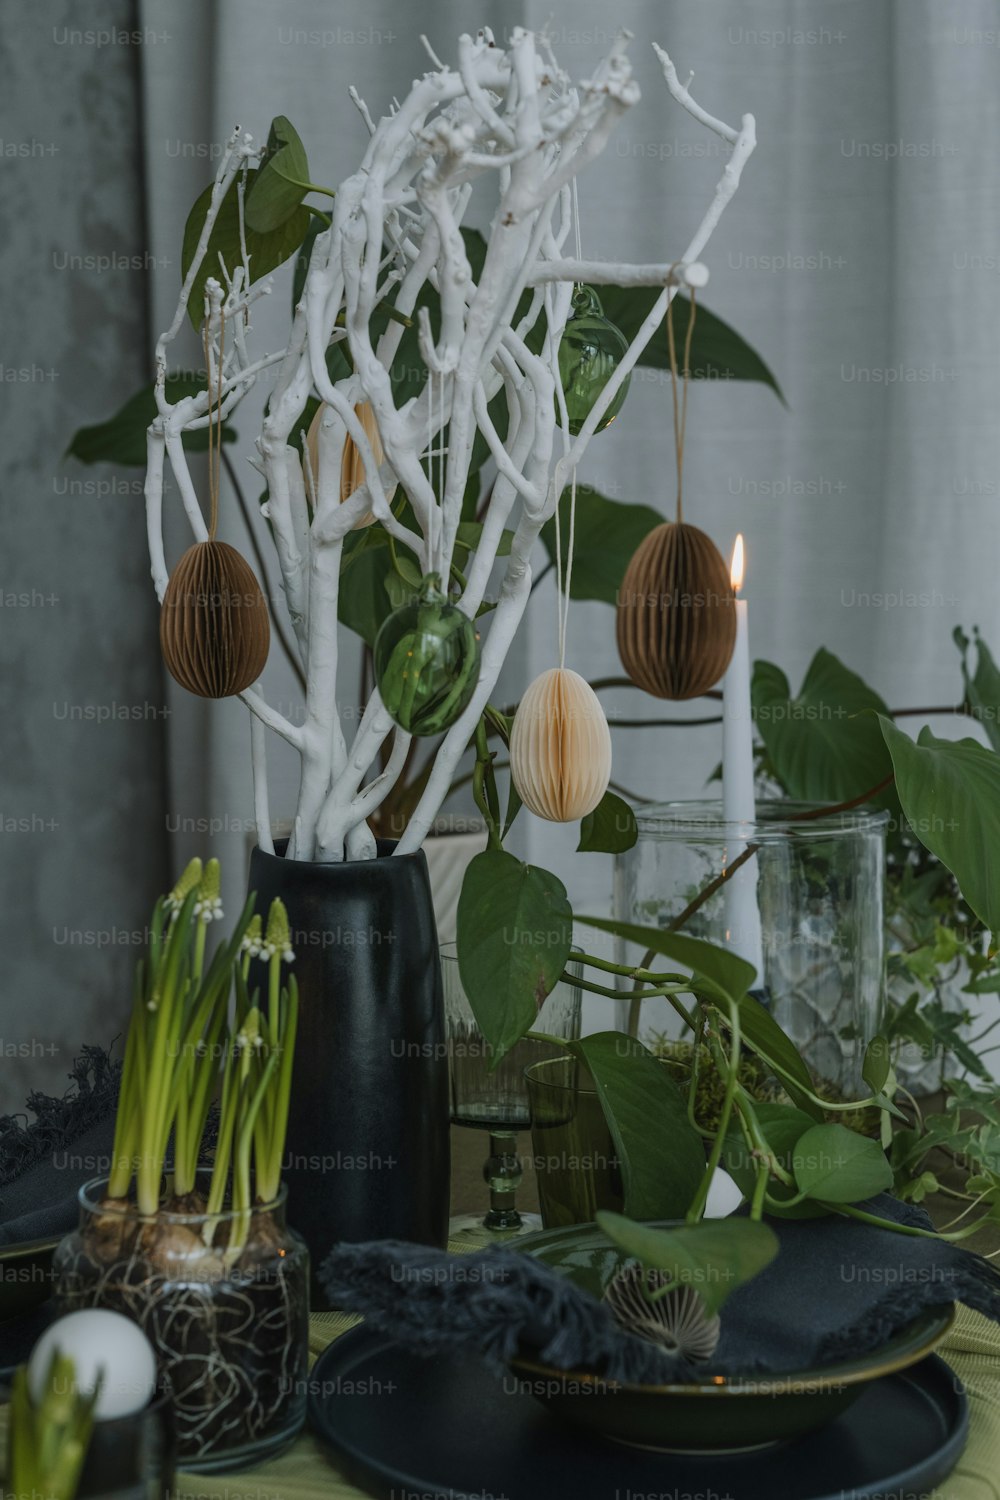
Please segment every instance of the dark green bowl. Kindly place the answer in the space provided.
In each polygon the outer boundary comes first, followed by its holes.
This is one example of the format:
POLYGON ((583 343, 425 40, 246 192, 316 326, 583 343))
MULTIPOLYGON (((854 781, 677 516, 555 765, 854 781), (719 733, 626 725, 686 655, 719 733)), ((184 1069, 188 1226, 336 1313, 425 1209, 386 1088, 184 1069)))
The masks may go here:
MULTIPOLYGON (((952 1328, 957 1311, 953 1304, 922 1313, 877 1350, 820 1369, 756 1378, 707 1377, 703 1382, 649 1386, 612 1382, 588 1372, 558 1370, 528 1359, 514 1359, 510 1365, 527 1390, 562 1419, 630 1446, 665 1452, 710 1452, 747 1450, 799 1437, 833 1422, 875 1380, 904 1369, 929 1355, 952 1328)), ((594 1224, 568 1226, 523 1238, 517 1249, 538 1256, 599 1297, 624 1258, 594 1224)))

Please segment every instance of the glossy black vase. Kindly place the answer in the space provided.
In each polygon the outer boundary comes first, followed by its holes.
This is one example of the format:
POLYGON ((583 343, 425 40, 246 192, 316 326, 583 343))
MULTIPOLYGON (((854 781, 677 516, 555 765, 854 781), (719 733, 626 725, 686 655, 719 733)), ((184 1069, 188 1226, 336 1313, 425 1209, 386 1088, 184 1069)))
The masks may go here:
POLYGON ((284 841, 278 841, 276 856, 253 849, 249 881, 264 921, 272 898, 280 897, 289 913, 300 1009, 284 1175, 289 1194, 289 1221, 307 1242, 313 1265, 313 1308, 327 1305, 314 1273, 336 1242, 396 1238, 443 1246, 447 1241, 450 1177, 448 1067, 438 941, 424 852, 390 858, 394 843, 379 840, 377 859, 326 864, 284 860, 284 841))

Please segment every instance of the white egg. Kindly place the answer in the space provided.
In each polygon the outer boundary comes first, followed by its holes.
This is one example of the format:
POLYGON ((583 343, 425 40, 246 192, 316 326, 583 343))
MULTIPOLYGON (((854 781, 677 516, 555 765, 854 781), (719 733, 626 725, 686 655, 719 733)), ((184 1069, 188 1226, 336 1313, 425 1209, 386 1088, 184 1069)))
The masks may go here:
POLYGON ((709 1188, 705 1212, 705 1218, 724 1218, 734 1212, 743 1201, 743 1193, 729 1174, 720 1168, 716 1168, 709 1188))
POLYGON ((122 1417, 138 1411, 147 1405, 156 1388, 156 1362, 151 1344, 137 1325, 119 1313, 100 1309, 85 1309, 65 1315, 50 1326, 35 1345, 28 1364, 28 1382, 33 1399, 37 1401, 43 1392, 55 1349, 74 1361, 76 1387, 86 1394, 92 1392, 102 1371, 103 1380, 95 1412, 97 1419, 122 1417))

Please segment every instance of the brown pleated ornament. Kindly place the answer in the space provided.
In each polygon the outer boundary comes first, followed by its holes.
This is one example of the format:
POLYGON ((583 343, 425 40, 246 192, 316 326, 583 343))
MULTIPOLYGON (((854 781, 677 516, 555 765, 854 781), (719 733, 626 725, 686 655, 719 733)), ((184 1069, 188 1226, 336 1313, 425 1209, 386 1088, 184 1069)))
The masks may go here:
POLYGON ((611 736, 606 717, 594 690, 581 676, 566 668, 554 668, 542 673, 529 685, 516 711, 510 738, 510 768, 512 779, 524 805, 538 817, 557 822, 573 822, 594 810, 603 797, 610 781, 612 753, 611 736))
POLYGON ((270 639, 268 605, 252 570, 238 551, 224 542, 208 540, 194 544, 180 559, 164 594, 160 619, 160 642, 165 664, 176 681, 194 695, 216 699, 236 695, 251 686, 260 676, 267 661, 270 639))
MULTIPOLYGON (((340 495, 341 504, 347 500, 365 480, 364 464, 360 453, 352 438, 347 434, 342 453, 340 495)), ((367 401, 355 405, 355 414, 361 423, 371 446, 376 462, 381 466, 385 456, 373 408, 367 401)), ((313 474, 318 480, 319 468, 319 432, 328 406, 324 402, 316 411, 307 433, 307 446, 313 474)), ((353 530, 361 529, 375 523, 374 512, 368 512, 354 524, 353 530)), ((391 501, 396 489, 395 484, 387 493, 387 500, 391 501)))
POLYGON ((617 642, 622 663, 632 682, 657 698, 684 700, 704 694, 720 680, 729 665, 735 643, 736 617, 734 594, 726 563, 712 540, 701 529, 683 522, 667 522, 650 531, 635 552, 623 577, 617 607, 617 642))

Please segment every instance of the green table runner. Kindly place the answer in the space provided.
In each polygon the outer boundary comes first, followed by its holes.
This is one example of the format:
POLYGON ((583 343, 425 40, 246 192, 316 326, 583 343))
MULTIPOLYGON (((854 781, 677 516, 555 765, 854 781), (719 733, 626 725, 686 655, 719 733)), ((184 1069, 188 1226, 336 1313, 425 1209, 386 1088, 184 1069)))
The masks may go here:
MULTIPOLYGON (((959 1465, 943 1486, 934 1492, 935 1500, 997 1500, 1000 1495, 1000 1327, 964 1306, 953 1330, 939 1351, 965 1383, 970 1400, 971 1422, 969 1443, 959 1465)), ((178 1481, 177 1500, 233 1500, 236 1493, 254 1500, 331 1500, 356 1500, 363 1494, 345 1478, 322 1445, 307 1430, 284 1456, 246 1472, 245 1476, 221 1475, 216 1478, 185 1475, 178 1481)), ((310 1344, 314 1356, 358 1320, 352 1317, 331 1313, 312 1316, 310 1344)))

